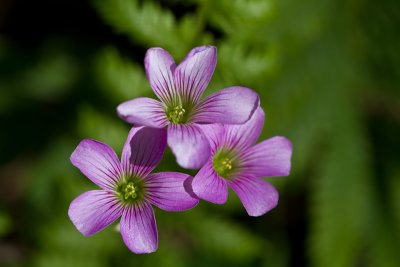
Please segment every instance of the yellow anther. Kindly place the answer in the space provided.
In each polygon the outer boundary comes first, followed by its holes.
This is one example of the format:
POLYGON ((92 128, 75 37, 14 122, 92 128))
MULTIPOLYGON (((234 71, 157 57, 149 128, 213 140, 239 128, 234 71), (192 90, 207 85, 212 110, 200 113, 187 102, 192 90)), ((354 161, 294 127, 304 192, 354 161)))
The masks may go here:
POLYGON ((137 197, 136 190, 136 189, 133 182, 129 182, 125 187, 123 191, 125 192, 124 197, 125 199, 129 199, 130 197, 134 199, 135 198, 137 197))
POLYGON ((223 169, 227 170, 231 170, 232 168, 232 163, 230 159, 228 158, 224 158, 221 162, 223 169))
POLYGON ((234 152, 227 150, 219 150, 214 155, 212 164, 213 168, 220 177, 227 179, 231 179, 235 176, 238 166, 238 162, 236 157, 233 156, 235 156, 234 152))
POLYGON ((168 114, 168 118, 171 122, 176 123, 181 123, 183 121, 186 110, 181 106, 183 105, 177 105, 179 106, 175 106, 168 114))

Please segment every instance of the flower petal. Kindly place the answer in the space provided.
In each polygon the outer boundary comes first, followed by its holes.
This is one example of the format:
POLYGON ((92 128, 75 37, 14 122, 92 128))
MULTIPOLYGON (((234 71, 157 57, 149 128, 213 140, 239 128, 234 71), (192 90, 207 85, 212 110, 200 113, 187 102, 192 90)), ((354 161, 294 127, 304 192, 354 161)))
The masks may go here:
POLYGON ((175 97, 177 95, 174 82, 174 73, 176 66, 174 60, 168 52, 161 48, 149 48, 146 53, 144 63, 147 77, 153 90, 160 100, 165 103, 170 103, 175 97))
POLYGON ((131 124, 135 124, 152 127, 158 128, 162 128, 168 124, 168 120, 163 107, 162 103, 156 100, 149 98, 144 97, 140 97, 124 102, 117 107, 117 112, 119 117, 131 124))
POLYGON ((125 209, 121 218, 120 227, 123 240, 127 247, 133 252, 138 254, 145 253, 150 253, 156 251, 158 246, 158 238, 156 224, 153 210, 150 204, 144 202, 137 205, 131 206, 125 209))
POLYGON ((171 147, 172 151, 176 158, 179 165, 184 168, 189 169, 198 169, 203 166, 203 165, 210 156, 210 147, 208 142, 206 138, 199 127, 195 124, 180 125, 178 124, 170 124, 168 127, 168 145, 171 147))
POLYGON ((216 124, 198 124, 196 125, 200 128, 204 135, 207 139, 211 148, 211 152, 214 153, 219 147, 223 143, 225 136, 225 129, 223 125, 224 124, 220 124, 214 123, 216 124))
POLYGON ((201 102, 192 118, 192 121, 200 123, 213 123, 236 124, 242 124, 248 121, 259 105, 259 97, 256 92, 247 88, 238 86, 234 86, 219 91, 209 96, 201 102))
POLYGON ((232 148, 236 150, 242 150, 251 146, 254 145, 263 129, 264 123, 264 112, 260 106, 254 113, 252 117, 246 123, 239 125, 225 125, 225 136, 224 145, 227 147, 232 148))
POLYGON ((200 198, 207 201, 217 204, 224 204, 228 197, 228 190, 227 185, 225 180, 217 175, 212 166, 212 162, 210 159, 197 174, 194 178, 192 184, 193 192, 200 198))
POLYGON ((83 234, 87 236, 95 233, 103 229, 121 216, 123 209, 117 198, 112 192, 104 190, 92 190, 82 194, 72 201, 68 210, 68 214, 75 227, 83 234))
POLYGON ((111 147, 105 144, 91 139, 83 139, 80 143, 70 157, 72 164, 77 168, 94 183, 104 189, 112 189, 121 173, 121 167, 117 156, 111 147))
POLYGON ((252 174, 257 177, 285 176, 289 175, 291 167, 292 144, 287 138, 278 136, 266 140, 250 148, 243 153, 242 170, 243 172, 252 174))
POLYGON ((167 141, 166 129, 162 128, 161 129, 146 127, 133 127, 129 133, 122 152, 121 162, 124 170, 124 172, 141 177, 145 177, 149 173, 155 168, 161 159, 165 150, 167 141))
POLYGON ((272 209, 276 207, 279 197, 278 193, 274 187, 269 183, 257 178, 251 177, 241 176, 232 181, 229 181, 229 185, 238 196, 239 197, 247 212, 251 216, 260 216, 266 213, 272 209))
POLYGON ((211 78, 216 66, 216 47, 212 46, 200 46, 202 47, 197 47, 191 50, 184 60, 177 66, 175 73, 175 83, 184 102, 189 103, 197 103, 205 90, 211 78))
POLYGON ((193 208, 195 206, 198 204, 198 200, 196 196, 193 192, 191 187, 191 183, 193 179, 190 175, 174 172, 163 172, 161 173, 157 173, 151 174, 146 177, 146 185, 147 199, 154 205, 161 209, 168 211, 181 211, 193 208))

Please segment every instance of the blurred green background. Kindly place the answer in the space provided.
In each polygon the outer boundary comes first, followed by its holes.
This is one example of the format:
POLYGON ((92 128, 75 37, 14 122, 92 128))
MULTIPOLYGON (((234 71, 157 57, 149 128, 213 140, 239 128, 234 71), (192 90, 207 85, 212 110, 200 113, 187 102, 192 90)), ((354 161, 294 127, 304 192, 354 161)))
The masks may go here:
MULTIPOLYGON (((1 0, 0 9, 0 267, 92 267, 121 266, 200 267, 227 266, 398 267, 400 263, 400 7, 398 0, 306 0, 302 1, 290 0, 155 0, 45 1, 1 0), (206 93, 235 85, 250 87, 260 93, 262 106, 267 114, 262 139, 282 134, 292 140, 294 147, 291 176, 282 178, 268 178, 280 191, 279 206, 261 218, 248 217, 238 198, 232 193, 226 205, 214 205, 202 202, 193 210, 181 213, 172 213, 156 210, 159 234, 159 250, 150 255, 134 255, 126 248, 114 226, 91 237, 84 237, 74 228, 67 215, 69 203, 79 194, 96 187, 69 163, 69 156, 82 138, 93 138, 109 144, 119 153, 130 127, 117 117, 115 109, 120 102, 139 96, 154 97, 144 74, 143 60, 146 49, 156 46, 166 48, 178 63, 192 47, 210 43, 219 47, 217 68, 206 93)), ((169 149, 158 170, 179 170, 169 149)))

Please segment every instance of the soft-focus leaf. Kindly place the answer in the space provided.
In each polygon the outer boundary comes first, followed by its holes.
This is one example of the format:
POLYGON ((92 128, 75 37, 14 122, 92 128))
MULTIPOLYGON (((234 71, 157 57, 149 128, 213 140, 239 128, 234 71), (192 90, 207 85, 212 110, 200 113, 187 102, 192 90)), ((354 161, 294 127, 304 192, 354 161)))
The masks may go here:
POLYGON ((165 48, 178 58, 180 58, 189 50, 197 31, 195 21, 189 17, 185 18, 181 24, 176 20, 170 10, 163 9, 156 3, 149 1, 144 1, 140 3, 136 0, 98 0, 94 2, 102 17, 117 31, 127 35, 134 41, 142 43, 147 45, 165 48))
POLYGON ((213 257, 227 259, 233 263, 246 263, 257 257, 263 250, 268 249, 268 243, 257 236, 252 234, 250 230, 243 227, 239 224, 229 220, 207 213, 197 211, 191 213, 190 224, 189 228, 192 232, 195 244, 197 244, 199 250, 203 253, 210 253, 213 257))
MULTIPOLYGON (((398 86, 400 78, 398 3, 393 1, 276 0, 92 0, 94 16, 82 1, 57 2, 56 6, 46 3, 52 12, 42 9, 44 1, 21 5, 0 4, 0 28, 0 127, 2 155, 0 165, 0 266, 11 267, 40 266, 159 266, 163 267, 264 266, 274 267, 295 266, 352 267, 399 266, 400 226, 399 145, 400 127, 398 86), (119 155, 130 126, 118 118, 115 109, 119 103, 140 96, 155 97, 144 74, 143 53, 150 47, 164 47, 179 62, 192 47, 214 44, 218 50, 217 68, 205 94, 234 85, 247 86, 258 92, 266 115, 265 127, 260 139, 280 135, 286 136, 294 143, 291 176, 267 179, 279 188, 280 200, 278 206, 268 214, 258 218, 248 218, 239 199, 231 194, 226 205, 214 205, 202 202, 193 210, 181 213, 169 213, 155 209, 159 234, 159 249, 151 255, 134 255, 124 245, 114 225, 91 237, 85 237, 76 230, 67 215, 68 206, 77 195, 96 187, 70 163, 69 157, 81 139, 92 138, 111 145, 119 155), (68 8, 68 18, 58 16, 68 8)), ((171 151, 167 149, 157 171, 197 172, 179 168, 171 151)))
POLYGON ((81 106, 79 113, 80 114, 79 118, 77 122, 78 131, 83 138, 90 138, 107 144, 112 147, 116 151, 122 151, 122 147, 128 134, 130 126, 122 121, 113 119, 106 115, 102 114, 96 110, 89 106, 81 106))
POLYGON ((12 225, 10 216, 6 213, 0 210, 0 237, 6 234, 10 231, 12 225))
POLYGON ((19 81, 21 82, 16 85, 22 88, 28 88, 23 94, 39 99, 45 99, 50 100, 63 95, 70 89, 76 80, 79 73, 78 67, 73 59, 68 54, 62 54, 52 53, 43 58, 23 74, 19 81))
POLYGON ((107 47, 98 54, 96 62, 96 76, 98 79, 99 86, 108 98, 114 100, 113 103, 118 104, 129 99, 132 99, 136 97, 153 94, 151 90, 148 82, 145 76, 144 68, 143 64, 136 64, 127 59, 122 58, 115 48, 107 47))

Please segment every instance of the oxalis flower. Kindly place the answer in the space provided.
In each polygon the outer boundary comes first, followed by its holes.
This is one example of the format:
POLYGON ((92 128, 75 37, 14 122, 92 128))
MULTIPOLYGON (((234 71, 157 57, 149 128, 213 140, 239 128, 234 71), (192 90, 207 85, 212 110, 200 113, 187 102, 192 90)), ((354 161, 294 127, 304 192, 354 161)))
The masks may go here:
POLYGON ((115 152, 107 145, 94 140, 86 139, 81 142, 71 156, 71 162, 86 176, 102 189, 85 192, 70 203, 68 214, 73 223, 80 232, 85 235, 91 235, 101 230, 116 220, 121 216, 120 227, 123 240, 129 249, 136 253, 147 253, 154 252, 158 245, 158 238, 154 214, 151 204, 167 211, 182 211, 192 208, 199 202, 190 190, 191 177, 186 174, 174 172, 150 173, 156 166, 162 157, 166 146, 166 130, 143 127, 138 127, 131 130, 122 151, 121 162, 115 152))
POLYGON ((228 185, 238 195, 247 212, 251 216, 261 216, 276 206, 278 201, 278 193, 272 185, 260 179, 261 177, 270 176, 285 176, 289 175, 291 164, 292 145, 290 141, 283 137, 274 137, 255 145, 264 125, 264 113, 262 109, 258 108, 249 121, 241 125, 207 125, 202 127, 205 134, 209 139, 211 147, 211 155, 206 164, 202 167, 194 178, 192 185, 194 193, 202 199, 218 204, 222 204, 226 202, 228 195, 228 185))
POLYGON ((161 48, 152 48, 147 51, 145 58, 145 68, 147 77, 154 92, 161 101, 143 97, 137 98, 120 104, 117 109, 119 116, 129 123, 158 128, 168 127, 168 143, 177 159, 178 164, 185 168, 192 169, 201 168, 210 155, 210 147, 199 125, 212 123, 241 124, 247 121, 259 104, 259 98, 257 93, 247 88, 237 86, 224 89, 201 100, 201 97, 211 78, 216 65, 216 48, 211 45, 193 48, 183 61, 177 66, 169 53, 161 48))

